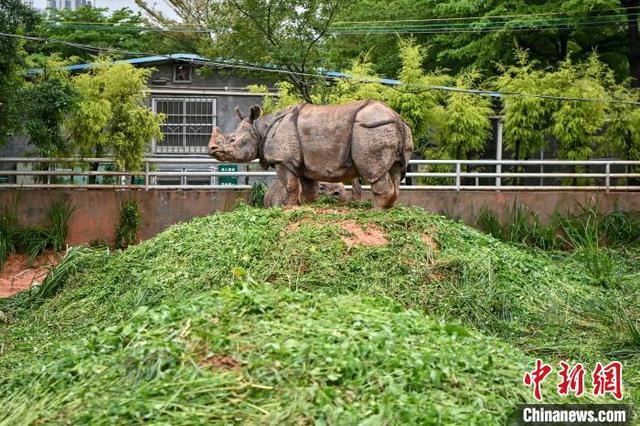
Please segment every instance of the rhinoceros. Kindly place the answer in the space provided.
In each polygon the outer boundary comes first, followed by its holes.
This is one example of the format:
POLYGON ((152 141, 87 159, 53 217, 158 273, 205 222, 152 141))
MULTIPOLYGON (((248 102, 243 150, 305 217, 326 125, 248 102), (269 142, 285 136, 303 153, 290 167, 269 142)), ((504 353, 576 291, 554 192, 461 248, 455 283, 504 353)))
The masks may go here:
POLYGON ((286 205, 298 205, 300 199, 304 202, 314 201, 317 196, 318 181, 341 182, 363 177, 371 186, 376 208, 390 208, 398 200, 400 183, 404 178, 413 147, 412 134, 410 128, 393 109, 379 101, 366 100, 337 105, 300 104, 263 117, 259 106, 252 106, 249 116, 245 118, 237 106, 235 111, 241 120, 236 130, 228 134, 222 134, 218 128, 214 128, 208 147, 209 154, 222 162, 248 162, 258 159, 264 169, 274 166, 279 180, 286 190, 286 205))

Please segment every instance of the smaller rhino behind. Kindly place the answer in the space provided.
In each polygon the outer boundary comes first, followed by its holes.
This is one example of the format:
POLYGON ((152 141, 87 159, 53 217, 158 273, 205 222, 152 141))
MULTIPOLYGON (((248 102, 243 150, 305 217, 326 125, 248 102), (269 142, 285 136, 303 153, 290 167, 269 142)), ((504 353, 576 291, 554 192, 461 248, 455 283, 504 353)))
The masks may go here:
MULTIPOLYGON (((330 197, 342 202, 347 202, 353 200, 361 200, 361 194, 358 180, 354 179, 354 186, 352 195, 349 194, 342 183, 319 182, 317 191, 317 195, 322 196, 330 197)), ((274 180, 268 187, 264 197, 264 207, 273 207, 287 204, 287 192, 285 188, 279 180, 274 180)))

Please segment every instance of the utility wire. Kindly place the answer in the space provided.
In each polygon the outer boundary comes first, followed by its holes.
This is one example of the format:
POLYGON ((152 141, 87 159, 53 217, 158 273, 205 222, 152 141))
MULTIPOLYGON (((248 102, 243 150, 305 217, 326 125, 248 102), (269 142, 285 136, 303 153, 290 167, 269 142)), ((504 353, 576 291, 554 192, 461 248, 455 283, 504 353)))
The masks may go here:
POLYGON ((510 96, 536 98, 548 100, 605 103, 640 106, 640 102, 615 99, 585 98, 558 96, 520 92, 504 92, 487 90, 469 89, 455 87, 406 83, 397 80, 371 79, 358 78, 341 73, 312 73, 296 72, 275 67, 270 67, 239 63, 219 62, 207 60, 180 58, 154 53, 129 51, 122 49, 111 49, 66 42, 61 40, 42 37, 25 36, 13 34, 0 33, 0 37, 8 37, 43 42, 61 43, 82 49, 91 49, 95 51, 117 52, 137 56, 155 56, 185 63, 200 65, 215 68, 227 68, 301 76, 334 81, 339 79, 361 83, 370 83, 410 87, 427 91, 442 91, 456 93, 463 93, 496 98, 501 98, 510 96))
MULTIPOLYGON (((479 22, 453 26, 427 25, 405 26, 378 26, 366 27, 358 26, 333 28, 330 33, 337 34, 360 34, 409 33, 437 34, 502 31, 507 32, 565 29, 620 27, 627 27, 627 22, 620 17, 612 16, 604 16, 597 19, 584 20, 580 23, 572 19, 560 21, 546 22, 524 21, 510 21, 498 24, 479 22)), ((51 26, 49 28, 88 30, 122 32, 192 33, 210 34, 212 30, 201 29, 146 27, 129 25, 93 24, 63 24, 51 26)))
POLYGON ((640 6, 634 6, 622 8, 623 7, 603 9, 588 11, 540 12, 536 13, 518 14, 470 16, 471 17, 454 17, 432 18, 417 19, 397 20, 383 20, 361 21, 338 21, 333 24, 337 25, 344 24, 383 23, 406 22, 427 22, 438 21, 461 20, 473 20, 484 19, 503 18, 526 17, 564 15, 579 14, 601 12, 615 11, 619 13, 620 9, 639 11, 640 6))

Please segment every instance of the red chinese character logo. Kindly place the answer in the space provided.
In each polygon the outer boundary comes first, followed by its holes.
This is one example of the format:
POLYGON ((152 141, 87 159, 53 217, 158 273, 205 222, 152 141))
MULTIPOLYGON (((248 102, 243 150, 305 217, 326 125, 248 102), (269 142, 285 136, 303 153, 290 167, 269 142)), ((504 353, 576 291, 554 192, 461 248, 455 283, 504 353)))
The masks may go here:
POLYGON ((523 379, 524 385, 529 386, 534 385, 534 396, 538 401, 542 400, 541 389, 541 384, 544 379, 551 373, 552 369, 551 365, 544 364, 540 359, 536 359, 536 367, 534 371, 525 373, 523 379))
POLYGON ((576 364, 570 371, 569 369, 570 365, 562 360, 560 363, 562 370, 558 373, 562 380, 557 387, 559 395, 567 395, 570 391, 575 393, 575 396, 580 397, 584 392, 584 381, 585 371, 584 366, 580 363, 576 364))
POLYGON ((607 393, 611 393, 617 400, 621 400, 623 398, 622 389, 622 366, 620 362, 616 361, 612 361, 612 362, 603 367, 603 365, 598 361, 592 375, 593 383, 593 396, 603 396, 607 393))

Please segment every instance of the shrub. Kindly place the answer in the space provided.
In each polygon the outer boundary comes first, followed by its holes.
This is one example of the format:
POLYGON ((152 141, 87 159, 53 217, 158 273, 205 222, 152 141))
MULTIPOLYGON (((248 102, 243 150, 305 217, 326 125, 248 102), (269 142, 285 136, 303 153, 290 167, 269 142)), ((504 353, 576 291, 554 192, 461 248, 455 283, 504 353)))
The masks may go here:
POLYGON ((5 210, 0 217, 0 269, 1 269, 8 256, 16 251, 15 238, 16 229, 17 227, 16 222, 17 220, 15 214, 8 209, 5 210))
POLYGON ((116 228, 115 247, 118 248, 123 249, 137 242, 137 235, 142 223, 142 217, 137 200, 131 199, 124 202, 121 208, 119 222, 116 228))
POLYGON ((264 207, 264 199, 267 189, 267 185, 262 182, 257 182, 252 186, 251 197, 251 205, 255 207, 264 207))

